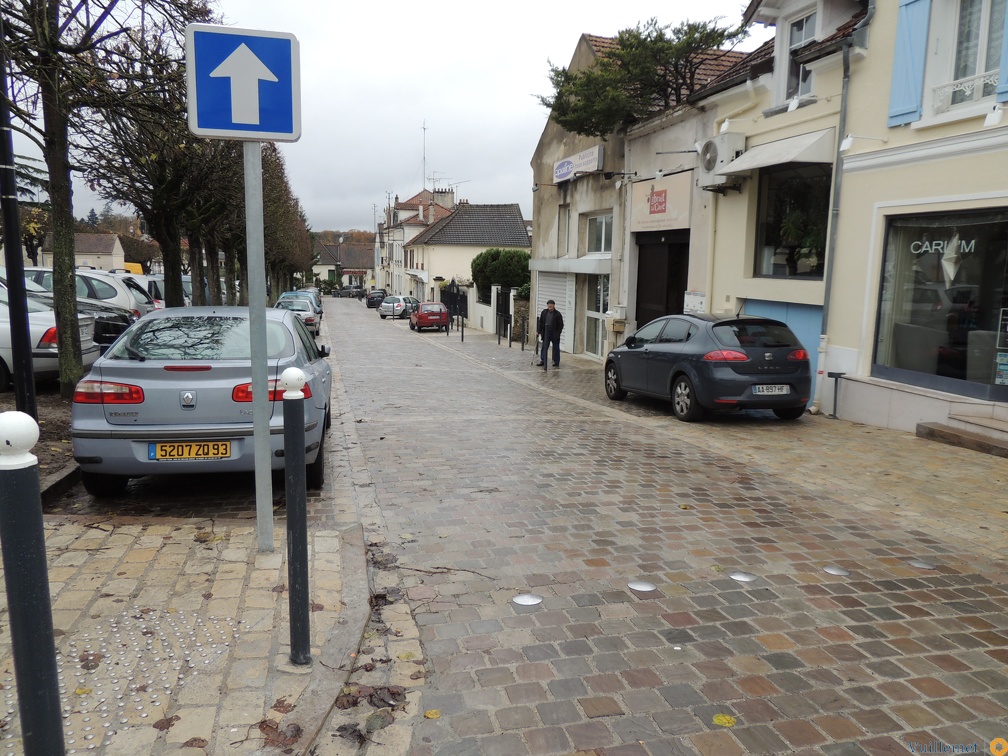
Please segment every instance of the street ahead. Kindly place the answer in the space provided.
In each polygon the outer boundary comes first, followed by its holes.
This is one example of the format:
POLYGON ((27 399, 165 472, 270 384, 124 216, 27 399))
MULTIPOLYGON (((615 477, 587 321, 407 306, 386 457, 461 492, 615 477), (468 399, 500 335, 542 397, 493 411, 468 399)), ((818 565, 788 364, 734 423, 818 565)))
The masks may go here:
POLYGON ((632 398, 617 404, 605 399, 600 364, 565 354, 559 371, 531 368, 532 355, 476 331, 414 334, 406 321, 382 320, 356 300, 326 301, 335 370, 334 419, 347 435, 347 478, 333 482, 335 498, 358 508, 376 593, 405 596, 418 629, 426 680, 402 674, 421 694, 411 696, 410 754, 511 754, 592 751, 605 754, 902 753, 941 745, 998 749, 1008 732, 1008 570, 1004 561, 1008 478, 1003 460, 887 431, 811 416, 786 424, 768 413, 727 417, 692 425, 676 422, 667 404, 632 398), (528 592, 542 597, 541 604, 523 608, 511 600, 528 592), (652 582, 656 591, 633 591, 630 581, 652 582))

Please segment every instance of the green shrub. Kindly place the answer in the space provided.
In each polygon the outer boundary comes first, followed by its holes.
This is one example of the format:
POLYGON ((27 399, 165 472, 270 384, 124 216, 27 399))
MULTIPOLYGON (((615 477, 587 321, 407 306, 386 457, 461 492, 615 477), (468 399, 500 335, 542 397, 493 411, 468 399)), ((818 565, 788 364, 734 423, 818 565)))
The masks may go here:
POLYGON ((529 268, 530 254, 525 250, 492 248, 477 255, 471 263, 472 276, 481 299, 489 301, 491 286, 498 283, 506 292, 513 287, 519 288, 531 282, 529 268))

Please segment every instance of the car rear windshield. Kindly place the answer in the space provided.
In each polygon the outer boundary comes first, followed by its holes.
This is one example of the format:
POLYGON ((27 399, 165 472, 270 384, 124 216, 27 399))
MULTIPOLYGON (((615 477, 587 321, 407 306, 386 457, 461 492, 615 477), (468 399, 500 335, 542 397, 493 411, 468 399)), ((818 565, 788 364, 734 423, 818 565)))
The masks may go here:
POLYGON ((431 304, 427 305, 422 305, 421 310, 425 312, 441 312, 444 308, 444 306, 439 304, 431 304))
MULTIPOLYGON (((228 360, 251 360, 249 322, 247 318, 224 316, 185 316, 140 320, 105 356, 115 359, 141 359, 187 361, 228 360)), ((266 325, 267 347, 268 357, 273 359, 294 354, 292 337, 282 323, 270 320, 266 325)))
POLYGON ((723 323, 715 324, 713 328, 714 336, 721 345, 728 347, 758 347, 762 348, 777 347, 791 347, 800 346, 798 339, 786 325, 771 321, 731 321, 723 323))

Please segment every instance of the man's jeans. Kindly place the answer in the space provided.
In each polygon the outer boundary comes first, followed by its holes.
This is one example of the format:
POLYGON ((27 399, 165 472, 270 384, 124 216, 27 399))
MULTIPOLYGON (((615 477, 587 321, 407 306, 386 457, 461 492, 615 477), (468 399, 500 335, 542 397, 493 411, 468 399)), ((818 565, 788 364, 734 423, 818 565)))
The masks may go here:
POLYGON ((560 360, 560 335, 548 330, 542 341, 540 357, 540 361, 545 363, 547 359, 548 349, 552 342, 552 357, 554 366, 558 365, 560 360))

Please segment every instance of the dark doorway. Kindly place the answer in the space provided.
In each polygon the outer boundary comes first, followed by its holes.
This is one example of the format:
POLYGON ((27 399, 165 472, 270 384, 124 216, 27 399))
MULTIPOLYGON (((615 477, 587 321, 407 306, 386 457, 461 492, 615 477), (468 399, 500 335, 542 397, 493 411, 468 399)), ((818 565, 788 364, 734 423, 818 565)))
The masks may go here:
POLYGON ((659 317, 670 314, 681 314, 683 310, 689 263, 689 231, 677 231, 640 233, 636 238, 638 249, 637 298, 636 320, 638 328, 659 317))

